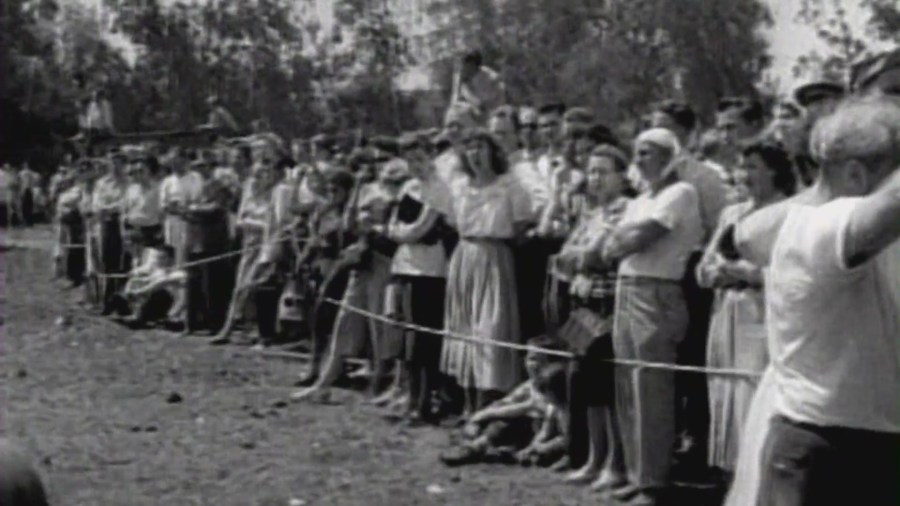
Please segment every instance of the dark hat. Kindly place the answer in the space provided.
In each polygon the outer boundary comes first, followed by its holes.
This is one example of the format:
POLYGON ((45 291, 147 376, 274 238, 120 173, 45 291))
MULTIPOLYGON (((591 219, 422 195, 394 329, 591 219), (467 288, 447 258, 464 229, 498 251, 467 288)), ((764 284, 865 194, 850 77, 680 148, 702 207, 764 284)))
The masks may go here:
POLYGON ((900 47, 862 60, 853 65, 850 70, 849 85, 850 92, 855 93, 862 91, 874 82, 882 75, 888 71, 900 69, 900 47))
POLYGON ((823 100, 841 97, 844 93, 844 87, 839 84, 828 81, 812 81, 796 88, 793 93, 793 97, 797 104, 804 108, 823 100))
POLYGON ((354 184, 354 177, 350 172, 342 168, 334 167, 330 167, 329 169, 322 171, 323 178, 327 183, 334 184, 348 190, 352 188, 354 184))
POLYGON ((618 139, 609 127, 604 124, 596 123, 589 127, 586 133, 587 137, 598 144, 609 144, 615 146, 621 145, 618 139))
POLYGON ((311 144, 317 147, 325 148, 329 148, 333 147, 335 142, 334 138, 328 135, 324 134, 317 134, 310 139, 311 144))
POLYGON ((753 122, 762 121, 764 114, 764 110, 762 104, 757 100, 746 97, 725 97, 719 100, 717 108, 717 112, 722 113, 732 111, 738 112, 743 120, 747 122, 753 122))
POLYGON ((560 102, 547 102, 538 107, 538 113, 542 115, 545 114, 556 113, 561 115, 565 113, 566 107, 564 103, 560 102))
POLYGON ((385 136, 375 136, 369 140, 369 145, 386 153, 395 155, 399 153, 399 145, 397 137, 385 136))
POLYGON ((623 169, 628 166, 629 162, 628 154, 623 150, 616 146, 609 144, 603 143, 594 148, 590 156, 600 157, 604 156, 615 160, 619 165, 623 169))
POLYGON ((670 117, 679 126, 687 130, 693 130, 696 126, 697 120, 696 113, 687 103, 675 100, 664 100, 656 105, 655 111, 660 112, 670 117))

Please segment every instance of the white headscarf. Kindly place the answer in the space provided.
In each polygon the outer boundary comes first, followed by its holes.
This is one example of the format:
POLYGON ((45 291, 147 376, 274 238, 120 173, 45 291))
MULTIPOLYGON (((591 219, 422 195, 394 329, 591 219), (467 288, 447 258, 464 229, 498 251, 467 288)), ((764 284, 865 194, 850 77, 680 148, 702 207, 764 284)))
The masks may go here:
POLYGON ((674 160, 681 152, 681 145, 676 135, 668 129, 664 128, 651 128, 640 133, 635 141, 635 147, 644 142, 653 144, 670 151, 674 160))
POLYGON ((680 142, 677 137, 671 130, 664 128, 651 128, 640 133, 635 140, 635 152, 641 143, 649 143, 670 151, 671 157, 667 165, 663 170, 661 175, 663 178, 667 177, 677 168, 675 163, 682 150, 680 142))

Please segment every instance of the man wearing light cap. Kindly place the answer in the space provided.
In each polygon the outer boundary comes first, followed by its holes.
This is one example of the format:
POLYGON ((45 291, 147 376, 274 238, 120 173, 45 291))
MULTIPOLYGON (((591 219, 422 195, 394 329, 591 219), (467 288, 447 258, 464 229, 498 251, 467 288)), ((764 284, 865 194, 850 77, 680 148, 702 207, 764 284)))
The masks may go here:
MULTIPOLYGON (((613 342, 616 358, 674 364, 677 357, 677 345, 684 337, 689 321, 682 281, 688 260, 703 234, 697 192, 692 185, 679 180, 673 162, 679 158, 681 147, 675 134, 664 128, 653 128, 640 134, 635 142, 635 163, 649 189, 629 203, 619 224, 608 239, 603 252, 604 259, 609 262, 619 261, 614 317, 613 342)), ((643 369, 636 377, 630 367, 616 370, 616 411, 619 421, 627 470, 629 486, 613 491, 613 496, 632 505, 655 505, 668 483, 672 452, 676 437, 675 414, 675 380, 673 372, 643 369)))

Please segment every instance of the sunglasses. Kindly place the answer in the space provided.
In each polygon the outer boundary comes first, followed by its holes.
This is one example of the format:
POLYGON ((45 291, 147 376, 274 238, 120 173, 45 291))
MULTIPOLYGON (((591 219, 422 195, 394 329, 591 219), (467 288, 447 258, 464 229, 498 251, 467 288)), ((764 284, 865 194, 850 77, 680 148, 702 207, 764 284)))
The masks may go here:
POLYGON ((521 124, 520 127, 521 129, 536 130, 538 127, 538 125, 533 123, 524 123, 526 124, 521 124))

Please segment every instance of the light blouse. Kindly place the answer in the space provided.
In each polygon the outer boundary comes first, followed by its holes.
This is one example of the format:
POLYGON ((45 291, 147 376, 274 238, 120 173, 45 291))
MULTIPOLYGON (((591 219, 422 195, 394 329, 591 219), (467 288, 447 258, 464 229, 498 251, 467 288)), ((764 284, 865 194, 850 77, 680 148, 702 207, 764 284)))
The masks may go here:
POLYGON ((504 174, 497 177, 492 183, 480 187, 472 184, 472 179, 468 177, 455 178, 446 186, 430 179, 424 186, 424 198, 429 205, 446 216, 462 238, 511 239, 516 236, 516 224, 530 221, 533 216, 529 194, 512 174, 504 174))

